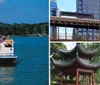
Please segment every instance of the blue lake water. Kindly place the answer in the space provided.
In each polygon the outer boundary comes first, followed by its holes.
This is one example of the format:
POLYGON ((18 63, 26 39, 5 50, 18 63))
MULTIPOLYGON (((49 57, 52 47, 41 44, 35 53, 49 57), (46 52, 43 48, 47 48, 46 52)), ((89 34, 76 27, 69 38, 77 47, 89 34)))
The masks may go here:
POLYGON ((48 85, 48 37, 21 37, 19 36, 15 37, 14 35, 13 39, 15 43, 14 48, 15 46, 15 53, 18 57, 17 61, 17 65, 14 67, 0 67, 0 85, 48 85))

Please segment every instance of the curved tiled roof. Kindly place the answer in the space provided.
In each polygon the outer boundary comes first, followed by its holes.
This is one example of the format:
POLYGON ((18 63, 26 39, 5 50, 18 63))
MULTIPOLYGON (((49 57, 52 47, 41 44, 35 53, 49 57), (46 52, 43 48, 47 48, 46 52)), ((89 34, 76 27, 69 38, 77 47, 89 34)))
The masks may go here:
POLYGON ((81 45, 77 43, 75 47, 73 49, 69 50, 63 50, 59 49, 59 53, 66 59, 69 58, 73 58, 77 56, 77 55, 81 57, 88 58, 90 59, 96 55, 97 51, 98 50, 89 51, 91 50, 86 50, 81 46, 79 46, 81 45))
POLYGON ((71 50, 63 50, 59 49, 59 53, 66 59, 68 57, 72 58, 75 57, 76 53, 76 47, 71 50))
POLYGON ((94 68, 100 68, 100 63, 95 63, 89 60, 78 57, 76 57, 77 58, 73 58, 71 61, 71 59, 65 60, 58 60, 52 59, 55 66, 61 67, 64 68, 75 65, 74 62, 78 62, 76 63, 82 66, 83 67, 96 69, 94 68))
POLYGON ((91 58, 95 56, 97 53, 97 49, 93 50, 85 50, 82 46, 78 45, 78 55, 81 57, 87 57, 91 58))
POLYGON ((68 60, 56 60, 52 58, 53 62, 56 66, 65 67, 73 65, 73 64, 76 59, 76 58, 68 60))
POLYGON ((100 67, 100 63, 97 63, 84 59, 78 57, 78 60, 77 58, 79 65, 80 63, 83 67, 94 68, 99 68, 100 67))

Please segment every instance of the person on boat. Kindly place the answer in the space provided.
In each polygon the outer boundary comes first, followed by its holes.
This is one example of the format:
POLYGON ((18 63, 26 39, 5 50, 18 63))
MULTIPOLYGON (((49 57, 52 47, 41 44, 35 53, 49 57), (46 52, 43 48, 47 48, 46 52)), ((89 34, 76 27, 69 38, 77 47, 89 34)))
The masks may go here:
POLYGON ((15 42, 9 37, 11 36, 7 36, 7 39, 5 41, 5 46, 8 47, 12 47, 12 44, 15 42))
POLYGON ((6 36, 2 36, 0 39, 0 43, 2 43, 6 40, 5 37, 6 36))

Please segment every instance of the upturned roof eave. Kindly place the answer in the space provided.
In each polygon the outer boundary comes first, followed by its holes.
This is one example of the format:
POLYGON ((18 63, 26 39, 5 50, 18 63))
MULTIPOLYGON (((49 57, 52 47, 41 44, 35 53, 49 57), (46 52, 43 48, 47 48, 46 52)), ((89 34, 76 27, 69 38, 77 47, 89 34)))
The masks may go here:
POLYGON ((65 68, 71 66, 72 66, 76 65, 73 63, 78 62, 76 63, 82 66, 82 67, 94 69, 100 68, 100 64, 95 64, 92 62, 78 57, 76 58, 71 59, 73 60, 57 60, 53 59, 53 61, 54 65, 58 67, 58 68, 62 68, 60 67, 65 68))
POLYGON ((83 57, 90 58, 90 59, 95 56, 98 51, 97 50, 97 49, 92 51, 86 50, 81 46, 79 45, 81 44, 76 44, 76 45, 73 49, 69 50, 61 50, 60 48, 58 52, 64 57, 70 58, 71 57, 76 57, 77 53, 77 51, 80 55, 78 56, 83 57))
POLYGON ((83 54, 85 58, 86 55, 86 57, 90 57, 90 58, 94 57, 97 53, 98 52, 97 49, 92 51, 93 50, 85 50, 82 46, 78 46, 78 51, 82 56, 83 54))

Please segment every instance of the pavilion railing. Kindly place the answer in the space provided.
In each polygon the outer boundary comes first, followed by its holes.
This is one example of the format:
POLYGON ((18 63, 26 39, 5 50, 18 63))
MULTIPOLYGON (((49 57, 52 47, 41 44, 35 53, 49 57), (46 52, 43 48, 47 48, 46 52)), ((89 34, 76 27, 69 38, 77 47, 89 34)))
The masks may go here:
POLYGON ((58 33, 54 34, 54 33, 50 35, 51 42, 52 41, 61 41, 59 40, 66 41, 100 41, 100 35, 94 36, 92 36, 88 35, 90 36, 84 35, 85 36, 81 35, 75 35, 69 34, 59 33, 61 34, 58 33))

